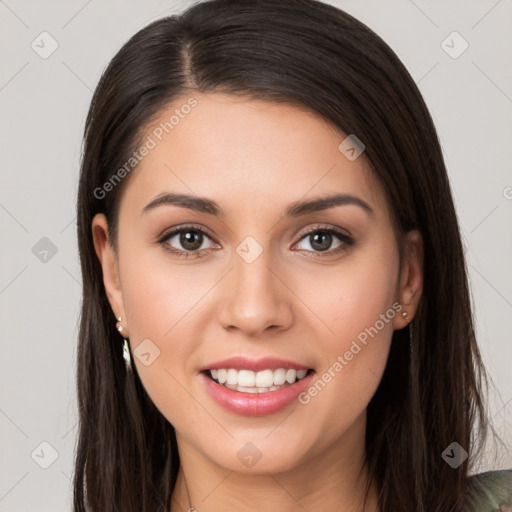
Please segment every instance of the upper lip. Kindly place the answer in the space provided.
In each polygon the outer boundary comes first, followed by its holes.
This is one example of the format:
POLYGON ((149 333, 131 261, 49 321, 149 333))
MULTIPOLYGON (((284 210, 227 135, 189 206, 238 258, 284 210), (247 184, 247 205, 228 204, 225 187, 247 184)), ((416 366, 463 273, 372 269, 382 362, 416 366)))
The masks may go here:
POLYGON ((245 369, 255 371, 260 371, 268 369, 272 369, 272 370, 280 368, 287 369, 302 369, 307 370, 311 368, 292 361, 271 357, 266 357, 258 359, 252 359, 242 356, 238 356, 210 363, 201 368, 200 371, 204 371, 214 369, 227 369, 231 368, 240 370, 245 369))

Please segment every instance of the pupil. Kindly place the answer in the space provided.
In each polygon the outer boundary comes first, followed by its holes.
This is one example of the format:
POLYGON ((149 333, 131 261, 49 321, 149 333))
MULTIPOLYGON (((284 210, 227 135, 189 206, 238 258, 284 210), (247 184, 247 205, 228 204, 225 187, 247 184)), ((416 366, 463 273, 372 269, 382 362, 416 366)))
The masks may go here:
POLYGON ((202 234, 196 231, 190 230, 182 233, 180 238, 180 242, 185 249, 192 251, 197 250, 201 246, 202 242, 202 234), (191 246, 187 245, 191 243, 191 246))
POLYGON ((311 244, 313 248, 318 249, 316 250, 322 251, 327 250, 331 244, 332 239, 332 235, 330 233, 326 232, 318 232, 312 235, 313 241, 311 244), (319 244, 319 246, 315 247, 315 244, 319 244), (320 243, 317 239, 321 239, 320 243))

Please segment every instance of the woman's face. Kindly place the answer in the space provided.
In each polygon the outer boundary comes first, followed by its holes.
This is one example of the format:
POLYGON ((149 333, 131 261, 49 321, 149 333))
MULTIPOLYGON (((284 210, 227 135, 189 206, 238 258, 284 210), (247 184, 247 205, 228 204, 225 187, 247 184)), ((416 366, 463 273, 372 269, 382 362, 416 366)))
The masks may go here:
POLYGON ((399 303, 412 319, 421 285, 419 256, 405 260, 400 274, 398 248, 383 190, 356 150, 338 149, 346 136, 328 125, 320 117, 291 106, 216 94, 193 94, 198 104, 186 109, 187 98, 173 102, 149 128, 143 140, 151 147, 131 175, 119 204, 118 261, 105 241, 106 223, 104 215, 96 215, 93 225, 97 254, 103 266, 105 285, 114 314, 122 317, 123 333, 129 339, 136 371, 156 407, 176 429, 180 449, 229 470, 241 472, 285 471, 343 446, 346 454, 358 454, 364 435, 367 405, 375 392, 385 367, 393 330, 405 327, 399 303), (337 203, 297 206, 337 194, 346 197, 337 203), (168 194, 187 195, 181 205, 155 200, 168 194), (294 369, 312 370, 296 384, 282 385, 284 379, 295 380, 294 369), (208 369, 220 380, 227 378, 234 390, 210 380, 208 369), (173 124, 164 125, 174 115, 173 124), (223 363, 226 358, 242 358, 223 363))

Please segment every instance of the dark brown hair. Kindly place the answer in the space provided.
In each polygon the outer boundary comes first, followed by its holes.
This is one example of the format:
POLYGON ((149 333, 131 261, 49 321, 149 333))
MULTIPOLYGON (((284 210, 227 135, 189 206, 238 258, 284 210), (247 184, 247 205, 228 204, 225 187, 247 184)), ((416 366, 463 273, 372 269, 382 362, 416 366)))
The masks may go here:
POLYGON ((298 105, 318 114, 347 134, 355 134, 365 145, 364 157, 384 187, 399 234, 419 228, 424 240, 424 291, 415 317, 410 351, 408 328, 394 332, 385 374, 367 410, 366 456, 370 473, 377 481, 382 512, 462 512, 468 492, 467 475, 485 441, 488 426, 483 399, 487 380, 475 338, 463 247, 442 152, 432 118, 413 79, 393 51, 371 29, 342 10, 314 0, 212 0, 195 4, 181 14, 157 20, 134 35, 111 60, 94 92, 85 127, 77 210, 78 238, 83 284, 83 297, 79 335, 77 374, 79 426, 74 485, 74 511, 115 512, 168 512, 180 462, 174 429, 153 404, 136 373, 127 377, 122 356, 122 340, 115 328, 115 319, 105 293, 101 267, 95 253, 91 230, 92 217, 100 211, 107 215, 110 241, 115 249, 120 195, 132 175, 128 175, 103 197, 96 193, 117 171, 139 145, 150 122, 172 100, 199 92, 219 92, 298 105), (455 470, 444 461, 440 454, 455 440, 469 453, 469 458, 455 470))

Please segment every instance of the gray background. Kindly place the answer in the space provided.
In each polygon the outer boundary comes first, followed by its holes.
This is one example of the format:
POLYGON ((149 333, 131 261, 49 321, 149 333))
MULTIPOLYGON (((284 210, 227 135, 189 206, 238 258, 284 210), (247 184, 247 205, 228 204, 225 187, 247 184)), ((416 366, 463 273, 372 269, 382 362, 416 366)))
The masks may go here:
MULTIPOLYGON (((81 289, 75 230, 75 202, 82 131, 89 102, 102 70, 124 42, 151 20, 179 11, 192 2, 99 0, 47 1, 0 0, 0 127, 1 133, 0 216, 2 243, 0 274, 1 351, 0 366, 0 511, 71 511, 72 459, 76 434, 75 369, 77 326, 81 289), (45 60, 31 46, 33 41, 40 51, 51 49, 49 38, 41 42, 41 32, 46 31, 58 42, 58 49, 45 60)), ((497 389, 488 405, 490 417, 510 448, 512 444, 512 266, 512 171, 512 0, 430 1, 423 0, 347 1, 330 1, 369 25, 395 50, 417 82, 436 123, 446 159, 466 247, 476 315, 478 338, 487 367, 497 389), (449 55, 462 49, 462 41, 452 37, 441 43, 456 30, 470 45, 457 59, 449 55)), ((512 455, 499 450, 497 462, 491 447, 479 471, 512 467, 512 455)))

